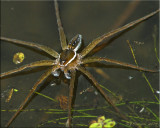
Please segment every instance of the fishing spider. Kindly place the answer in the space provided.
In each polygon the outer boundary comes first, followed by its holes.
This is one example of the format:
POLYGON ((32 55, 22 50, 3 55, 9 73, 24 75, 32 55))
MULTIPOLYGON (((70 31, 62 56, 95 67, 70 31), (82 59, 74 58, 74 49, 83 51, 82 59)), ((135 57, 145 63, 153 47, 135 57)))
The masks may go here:
POLYGON ((59 14, 58 4, 56 0, 54 2, 55 8, 58 27, 60 39, 62 50, 63 51, 59 54, 54 50, 46 46, 40 45, 35 43, 17 40, 4 37, 1 37, 0 39, 6 41, 13 43, 18 44, 34 47, 43 51, 47 53, 51 56, 57 59, 53 60, 44 60, 38 61, 19 67, 19 68, 2 73, 0 75, 1 78, 8 75, 21 71, 25 69, 30 68, 42 66, 50 66, 50 67, 38 80, 34 85, 25 99, 21 104, 17 111, 12 117, 6 125, 7 128, 20 112, 26 104, 29 99, 35 91, 39 84, 43 82, 50 74, 52 74, 57 77, 59 76, 60 72, 60 71, 64 72, 65 77, 70 80, 69 92, 68 113, 68 127, 71 127, 72 115, 72 111, 71 113, 73 95, 74 85, 76 73, 76 69, 77 70, 81 72, 85 75, 92 81, 96 88, 101 94, 105 99, 115 110, 123 119, 127 119, 119 110, 114 104, 103 90, 99 85, 99 84, 96 80, 91 74, 92 73, 88 72, 84 66, 88 63, 99 62, 103 61, 119 65, 126 67, 135 69, 143 71, 156 72, 153 70, 145 69, 145 68, 122 62, 102 57, 96 57, 94 56, 90 57, 86 57, 96 46, 97 45, 104 40, 109 37, 117 33, 125 30, 145 20, 159 12, 160 10, 157 10, 139 19, 129 23, 119 28, 105 34, 95 39, 86 47, 79 53, 78 51, 82 43, 82 35, 78 34, 69 41, 71 42, 68 43, 64 32, 59 14))

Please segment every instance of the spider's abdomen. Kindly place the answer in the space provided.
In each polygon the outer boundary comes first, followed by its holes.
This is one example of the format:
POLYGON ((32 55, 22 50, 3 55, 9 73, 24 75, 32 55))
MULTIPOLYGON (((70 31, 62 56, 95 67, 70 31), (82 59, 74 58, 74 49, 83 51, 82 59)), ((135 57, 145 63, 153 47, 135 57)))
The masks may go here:
POLYGON ((62 66, 66 66, 73 61, 76 57, 76 52, 74 52, 74 51, 70 49, 67 49, 63 51, 60 55, 60 65, 62 66))

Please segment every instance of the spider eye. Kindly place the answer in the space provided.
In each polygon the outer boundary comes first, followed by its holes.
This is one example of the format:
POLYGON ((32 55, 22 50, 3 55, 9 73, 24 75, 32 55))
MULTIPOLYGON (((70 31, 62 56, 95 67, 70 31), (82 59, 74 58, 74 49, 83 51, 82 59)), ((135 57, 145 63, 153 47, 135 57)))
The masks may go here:
POLYGON ((76 36, 72 38, 68 45, 68 48, 76 52, 80 47, 82 42, 82 35, 78 34, 76 36))

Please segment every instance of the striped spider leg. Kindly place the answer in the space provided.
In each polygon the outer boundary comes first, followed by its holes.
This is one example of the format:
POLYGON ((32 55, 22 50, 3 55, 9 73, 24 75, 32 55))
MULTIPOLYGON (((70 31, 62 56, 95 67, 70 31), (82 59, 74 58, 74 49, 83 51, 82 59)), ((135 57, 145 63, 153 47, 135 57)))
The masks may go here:
POLYGON ((159 12, 160 10, 158 10, 147 15, 141 18, 121 27, 99 37, 94 40, 86 47, 81 51, 83 52, 77 53, 77 52, 81 45, 82 41, 82 36, 79 34, 72 38, 72 40, 67 44, 66 36, 65 35, 60 18, 58 6, 58 4, 56 0, 54 2, 57 21, 60 39, 62 50, 62 51, 59 55, 57 52, 50 48, 45 46, 34 43, 3 37, 0 38, 1 40, 8 41, 12 43, 34 47, 39 49, 47 53, 53 57, 57 59, 55 60, 43 60, 35 62, 25 65, 21 67, 1 74, 0 77, 3 77, 23 70, 27 68, 31 68, 41 66, 48 66, 50 67, 38 80, 34 85, 29 93, 25 99, 21 104, 17 111, 12 117, 6 125, 6 127, 8 127, 24 107, 28 100, 36 89, 40 83, 42 83, 51 73, 55 76, 59 76, 58 70, 60 69, 60 70, 64 72, 65 77, 70 80, 69 92, 68 113, 68 127, 71 127, 72 121, 72 111, 71 113, 74 85, 76 74, 76 70, 78 70, 88 77, 93 83, 97 89, 109 104, 111 104, 118 114, 124 119, 126 119, 126 117, 120 113, 119 109, 118 109, 103 90, 95 79, 82 65, 86 63, 88 63, 104 61, 135 69, 145 71, 154 72, 154 70, 151 70, 129 64, 122 62, 105 58, 95 57, 91 57, 85 58, 86 55, 98 44, 105 39, 117 33, 127 29, 143 21, 159 12))
POLYGON ((95 56, 93 57, 89 57, 85 58, 82 60, 82 64, 90 63, 97 62, 105 61, 106 62, 115 64, 130 68, 142 71, 151 72, 159 72, 157 70, 153 70, 141 67, 130 64, 123 62, 122 62, 115 60, 101 57, 97 57, 95 56))

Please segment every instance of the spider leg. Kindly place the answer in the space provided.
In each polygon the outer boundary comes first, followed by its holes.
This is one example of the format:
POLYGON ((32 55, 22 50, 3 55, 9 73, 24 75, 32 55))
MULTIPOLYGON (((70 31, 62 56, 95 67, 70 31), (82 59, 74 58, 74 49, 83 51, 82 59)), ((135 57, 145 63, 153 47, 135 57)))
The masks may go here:
POLYGON ((121 62, 119 61, 106 58, 98 57, 89 57, 87 58, 86 58, 82 60, 82 64, 96 62, 104 61, 115 64, 120 65, 122 66, 131 68, 143 71, 152 72, 159 72, 156 70, 152 70, 137 66, 123 62, 121 62))
POLYGON ((72 117, 72 106, 73 96, 74 84, 75 80, 76 72, 75 70, 71 70, 71 77, 69 89, 69 96, 68 109, 69 113, 68 111, 68 120, 69 118, 68 127, 70 128, 71 127, 72 117))
POLYGON ((0 73, 0 77, 2 77, 15 73, 23 70, 27 68, 29 68, 41 66, 50 66, 55 65, 55 61, 53 60, 40 60, 42 61, 38 61, 28 64, 27 64, 16 69, 11 70, 7 72, 5 72, 1 74, 0 73))
POLYGON ((88 77, 93 83, 97 89, 105 99, 116 111, 123 119, 127 120, 127 118, 122 114, 121 114, 119 110, 107 95, 103 90, 95 79, 84 67, 80 66, 78 68, 79 72, 80 71, 88 77))
POLYGON ((59 56, 59 54, 54 50, 46 46, 38 44, 32 42, 28 42, 15 39, 8 38, 4 37, 0 37, 0 40, 2 40, 17 44, 25 45, 28 46, 35 47, 47 53, 53 57, 58 58, 59 56))
POLYGON ((59 10, 57 0, 54 0, 54 2, 56 14, 57 21, 59 33, 60 39, 62 50, 68 49, 67 48, 66 35, 65 35, 62 25, 59 13, 59 10))
POLYGON ((9 126, 20 112, 23 108, 27 102, 28 100, 34 92, 39 84, 43 82, 44 80, 45 79, 49 76, 54 69, 55 68, 57 68, 55 67, 53 68, 52 68, 48 70, 43 74, 42 75, 34 85, 25 99, 21 104, 18 109, 17 111, 8 122, 5 127, 9 127, 9 126))
POLYGON ((131 27, 145 20, 154 15, 160 11, 160 9, 159 9, 155 11, 137 20, 131 22, 117 29, 113 30, 112 31, 105 34, 97 38, 91 42, 88 46, 84 48, 82 52, 79 54, 83 57, 82 58, 88 54, 95 46, 105 39, 115 34, 131 27))

